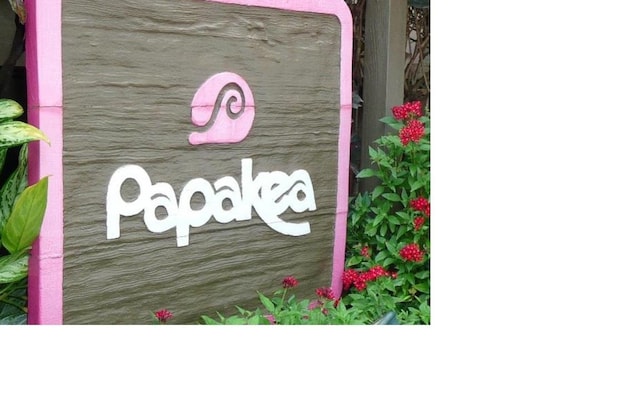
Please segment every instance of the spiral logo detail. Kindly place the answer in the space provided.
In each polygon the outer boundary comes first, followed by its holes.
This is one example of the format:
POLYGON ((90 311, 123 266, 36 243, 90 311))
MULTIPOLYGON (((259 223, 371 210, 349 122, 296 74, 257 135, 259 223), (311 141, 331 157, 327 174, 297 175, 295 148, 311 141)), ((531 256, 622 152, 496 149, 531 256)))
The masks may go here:
POLYGON ((191 103, 191 117, 193 125, 207 128, 203 131, 192 132, 189 136, 189 143, 193 145, 210 144, 222 144, 237 143, 245 139, 251 129, 255 115, 255 105, 252 91, 246 81, 240 75, 230 72, 223 72, 212 76, 203 83, 196 92, 191 103))

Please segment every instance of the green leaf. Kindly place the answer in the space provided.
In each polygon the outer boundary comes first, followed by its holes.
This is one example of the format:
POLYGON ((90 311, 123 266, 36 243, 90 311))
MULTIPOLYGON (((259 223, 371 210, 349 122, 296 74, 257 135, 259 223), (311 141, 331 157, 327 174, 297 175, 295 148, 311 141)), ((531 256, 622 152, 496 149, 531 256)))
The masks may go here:
POLYGON ((203 315, 201 315, 201 319, 205 325, 218 325, 220 324, 213 319, 207 316, 203 315))
POLYGON ((387 116, 380 119, 379 120, 379 121, 384 123, 390 127, 395 130, 399 130, 403 128, 404 124, 403 123, 398 121, 394 118, 391 116, 387 116))
POLYGON ((226 325, 247 325, 247 322, 245 318, 237 316, 232 316, 228 318, 227 318, 225 322, 226 325))
POLYGON ((386 193, 381 196, 388 200, 392 201, 396 201, 400 202, 401 200, 400 196, 398 194, 394 193, 386 193))
POLYGON ((379 121, 384 123, 386 124, 396 123, 400 122, 397 120, 392 116, 386 116, 384 117, 379 119, 379 121))
POLYGON ((410 190, 413 192, 415 192, 419 190, 420 189, 424 188, 424 183, 418 180, 415 181, 410 184, 410 190))
POLYGON ((11 315, 4 317, 0 318, 0 325, 26 325, 27 323, 27 315, 26 313, 23 313, 15 315, 11 315))
POLYGON ((401 237, 407 232, 409 228, 408 229, 407 225, 400 225, 400 226, 397 233, 397 237, 401 237))
POLYGON ((380 263, 385 259, 391 256, 389 254, 386 250, 380 250, 375 256, 374 261, 375 259, 375 263, 380 263))
POLYGON ((417 290, 424 293, 429 293, 429 283, 419 283, 421 284, 417 284, 413 287, 417 290))
POLYGON ((0 257, 0 284, 4 284, 18 281, 26 277, 28 272, 28 262, 29 258, 28 254, 22 253, 17 254, 11 254, 0 257))
POLYGON ((415 274, 416 278, 421 279, 427 279, 429 276, 429 271, 427 270, 418 272, 415 274))
POLYGON ((0 120, 9 119, 14 119, 21 116, 24 112, 24 111, 21 105, 15 101, 11 99, 0 99, 0 120))
POLYGON ((346 264, 346 267, 354 266, 355 265, 359 265, 361 262, 362 257, 360 256, 353 256, 349 258, 346 264))
POLYGON ((51 144, 47 136, 39 129, 29 124, 19 121, 4 121, 0 126, 0 147, 11 147, 38 140, 42 140, 49 144, 51 144))
POLYGON ((379 196, 384 192, 385 188, 384 186, 378 186, 373 190, 372 195, 372 199, 376 199, 379 196))
POLYGON ((395 216, 393 215, 389 215, 388 218, 388 220, 391 224, 396 225, 400 225, 401 223, 399 219, 395 216))
POLYGON ((382 214, 380 214, 376 216, 373 221, 373 226, 377 226, 378 225, 385 219, 386 215, 382 214))
POLYGON ((17 199, 10 215, 2 231, 2 236, 1 240, 4 247, 12 254, 20 252, 28 248, 39 234, 45 212, 47 200, 48 178, 47 176, 35 184, 25 189, 17 199))
POLYGON ((18 166, 9 177, 0 190, 0 232, 1 232, 10 214, 17 197, 26 187, 27 183, 27 167, 28 161, 27 157, 28 149, 26 145, 25 145, 20 149, 18 166))
POLYGON ((377 231, 377 227, 375 226, 374 226, 367 228, 365 231, 365 235, 369 237, 375 236, 375 235, 377 231))
POLYGON ((409 166, 409 170, 412 177, 416 177, 417 175, 418 168, 417 165, 413 164, 410 164, 409 166))
POLYGON ((384 236, 385 235, 387 234, 388 229, 388 225, 386 224, 382 224, 380 228, 380 234, 384 236))
POLYGON ((275 306, 273 302, 261 293, 259 291, 258 293, 260 300, 265 307, 270 313, 274 313, 275 311, 275 306))
POLYGON ((389 252, 390 254, 394 254, 398 253, 398 249, 397 249, 395 244, 393 244, 389 241, 387 241, 384 243, 386 248, 389 252))
POLYGON ((366 169, 364 169, 357 174, 356 177, 357 178, 365 178, 372 177, 377 175, 375 170, 368 168, 366 169))

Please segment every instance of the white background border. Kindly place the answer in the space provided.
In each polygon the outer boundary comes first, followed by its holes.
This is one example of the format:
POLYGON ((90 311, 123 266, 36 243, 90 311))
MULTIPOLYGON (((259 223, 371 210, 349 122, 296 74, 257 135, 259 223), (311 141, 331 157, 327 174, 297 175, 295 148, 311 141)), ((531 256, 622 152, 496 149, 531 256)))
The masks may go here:
POLYGON ((19 398, 139 398, 244 398, 311 399, 320 398, 529 399, 637 399, 640 395, 640 337, 637 323, 640 300, 640 118, 639 2, 618 0, 606 2, 548 0, 525 2, 487 0, 432 2, 432 143, 433 149, 432 326, 424 327, 94 327, 0 327, 3 361, 3 396, 19 398))

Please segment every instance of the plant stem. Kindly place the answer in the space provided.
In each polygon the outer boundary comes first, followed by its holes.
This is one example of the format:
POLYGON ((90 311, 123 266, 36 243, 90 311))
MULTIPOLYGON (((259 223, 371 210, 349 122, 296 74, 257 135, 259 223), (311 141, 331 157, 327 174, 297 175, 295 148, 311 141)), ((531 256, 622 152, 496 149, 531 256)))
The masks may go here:
MULTIPOLYGON (((282 294, 282 299, 280 305, 278 307, 277 311, 280 311, 283 307, 287 291, 287 288, 285 287, 282 294)), ((275 319, 275 314, 274 317, 275 319)))
POLYGON ((4 289, 0 290, 0 302, 5 300, 3 299, 7 298, 16 288, 15 287, 17 282, 12 282, 8 284, 4 289))

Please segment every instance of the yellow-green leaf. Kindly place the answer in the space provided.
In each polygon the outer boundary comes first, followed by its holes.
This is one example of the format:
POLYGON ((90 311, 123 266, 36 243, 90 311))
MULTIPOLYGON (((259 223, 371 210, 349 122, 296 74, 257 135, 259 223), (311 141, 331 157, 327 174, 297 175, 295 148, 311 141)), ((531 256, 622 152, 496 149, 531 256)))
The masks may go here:
POLYGON ((20 252, 29 247, 39 234, 45 212, 47 200, 48 178, 46 177, 35 184, 25 189, 17 199, 6 223, 2 231, 2 244, 12 254, 20 252))
POLYGON ((22 115, 24 111, 21 105, 15 101, 10 99, 0 99, 0 120, 9 119, 14 119, 22 115))
POLYGON ((4 284, 18 281, 27 276, 28 268, 28 262, 29 256, 23 253, 18 254, 12 254, 0 257, 0 284, 4 284))
POLYGON ((0 147, 11 147, 37 140, 42 140, 49 144, 51 144, 47 136, 39 129, 32 125, 19 121, 6 121, 0 124, 0 147))

